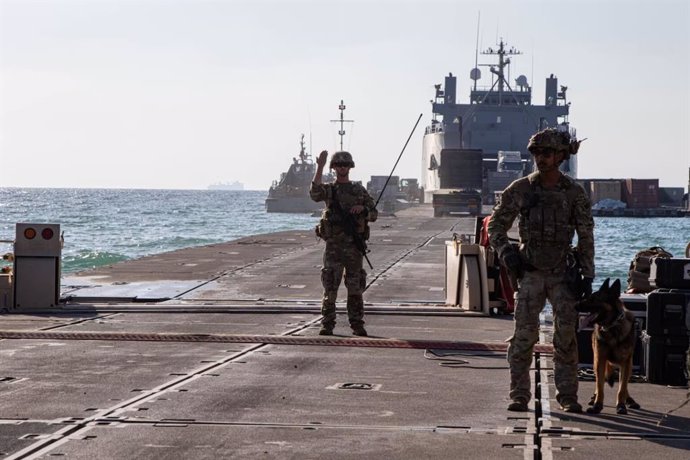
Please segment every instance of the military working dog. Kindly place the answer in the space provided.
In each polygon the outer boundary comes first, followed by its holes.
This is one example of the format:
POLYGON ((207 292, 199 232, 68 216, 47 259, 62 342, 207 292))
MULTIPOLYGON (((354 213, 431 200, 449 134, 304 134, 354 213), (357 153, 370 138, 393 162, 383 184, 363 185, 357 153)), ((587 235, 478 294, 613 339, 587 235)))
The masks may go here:
POLYGON ((621 414, 627 414, 626 406, 635 409, 641 408, 628 393, 628 383, 632 373, 633 363, 633 354, 637 337, 634 314, 626 309, 620 298, 621 283, 619 279, 609 285, 610 280, 606 279, 599 290, 580 302, 576 307, 579 312, 590 313, 587 318, 590 325, 594 325, 592 337, 593 363, 596 380, 596 389, 589 404, 588 413, 595 414, 602 412, 604 399, 604 383, 607 382, 613 388, 614 374, 614 366, 619 368, 619 385, 617 396, 616 413, 621 414))

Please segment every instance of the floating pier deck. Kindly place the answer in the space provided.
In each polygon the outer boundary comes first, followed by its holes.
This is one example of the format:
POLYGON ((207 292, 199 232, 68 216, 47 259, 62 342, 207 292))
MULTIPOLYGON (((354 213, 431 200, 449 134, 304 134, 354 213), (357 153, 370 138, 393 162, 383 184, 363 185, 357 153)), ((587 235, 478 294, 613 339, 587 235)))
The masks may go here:
MULTIPOLYGON (((152 256, 63 277, 62 295, 66 303, 54 311, 0 314, 0 427, 0 458, 23 459, 327 459, 414 459, 499 458, 538 459, 645 458, 686 459, 690 454, 690 407, 687 389, 633 382, 629 390, 642 407, 624 416, 615 415, 615 389, 607 389, 604 411, 600 415, 564 414, 554 399, 550 347, 545 342, 536 355, 532 373, 535 396, 527 413, 507 412, 509 378, 504 345, 512 330, 512 316, 486 317, 445 305, 445 243, 453 234, 474 233, 475 218, 433 218, 430 206, 419 206, 382 219, 373 224, 368 285, 365 293, 367 338, 352 337, 342 303, 334 337, 318 337, 321 288, 319 275, 323 248, 311 231, 280 232, 152 256)), ((580 386, 580 401, 585 405, 594 389, 593 381, 583 380, 580 386)))

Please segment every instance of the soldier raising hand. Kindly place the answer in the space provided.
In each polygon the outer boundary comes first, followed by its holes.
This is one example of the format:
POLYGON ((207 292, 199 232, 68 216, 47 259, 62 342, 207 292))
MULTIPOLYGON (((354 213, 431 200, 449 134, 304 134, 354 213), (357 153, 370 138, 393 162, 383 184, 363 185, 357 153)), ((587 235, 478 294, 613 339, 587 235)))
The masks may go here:
POLYGON ((317 170, 309 193, 314 201, 325 201, 326 205, 317 229, 317 235, 326 242, 321 273, 321 279, 324 290, 322 302, 322 325, 319 335, 332 335, 336 320, 336 301, 338 288, 344 275, 345 284, 348 292, 347 305, 348 318, 354 335, 365 337, 363 293, 366 283, 366 273, 363 267, 363 259, 366 252, 366 241, 369 236, 368 222, 376 221, 378 215, 374 201, 362 184, 350 182, 349 171, 355 165, 350 153, 344 151, 334 152, 330 162, 330 168, 335 170, 336 178, 333 183, 322 184, 322 176, 328 154, 324 149, 317 158, 317 170))

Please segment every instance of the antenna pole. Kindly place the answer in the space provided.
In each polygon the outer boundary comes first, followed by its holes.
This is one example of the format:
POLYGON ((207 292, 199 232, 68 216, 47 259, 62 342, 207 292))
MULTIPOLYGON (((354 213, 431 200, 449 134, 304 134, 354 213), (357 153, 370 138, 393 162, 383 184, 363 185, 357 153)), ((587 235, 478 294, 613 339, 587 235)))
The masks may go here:
POLYGON ((402 156, 417 126, 423 115, 421 112, 401 151, 394 165, 392 170, 387 179, 376 201, 375 206, 376 207, 381 199, 386 188, 398 163, 402 156))
POLYGON ((310 112, 308 112, 309 126, 309 152, 311 153, 313 152, 312 145, 312 129, 310 112))
POLYGON ((330 120, 331 122, 340 123, 340 128, 338 132, 340 139, 340 151, 343 151, 343 139, 346 132, 344 129, 344 123, 348 122, 350 123, 354 123, 354 120, 344 120, 344 111, 346 107, 342 99, 339 106, 340 114, 340 120, 330 120))
MULTIPOLYGON (((479 45, 479 41, 480 19, 480 11, 478 11, 477 33, 476 38, 475 60, 475 69, 478 68, 478 56, 479 50, 478 52, 479 45)), ((474 91, 478 90, 477 89, 477 79, 475 79, 474 82, 474 91)))

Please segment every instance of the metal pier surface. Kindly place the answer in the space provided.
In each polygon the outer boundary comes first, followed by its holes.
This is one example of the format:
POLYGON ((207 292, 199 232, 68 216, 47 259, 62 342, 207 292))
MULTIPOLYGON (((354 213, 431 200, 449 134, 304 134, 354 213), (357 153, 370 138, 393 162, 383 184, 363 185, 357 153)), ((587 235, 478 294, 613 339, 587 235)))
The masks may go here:
MULTIPOLYGON (((486 317, 445 306, 445 242, 455 233, 474 233, 474 218, 431 218, 431 207, 419 206, 379 220, 373 227, 370 258, 374 266, 365 295, 368 338, 352 337, 342 304, 334 338, 318 337, 320 285, 319 271, 323 247, 310 231, 258 235, 227 243, 162 254, 101 268, 63 278, 63 307, 52 311, 0 315, 0 377, 0 459, 137 459, 327 459, 564 458, 688 458, 690 446, 690 405, 685 405, 688 389, 632 382, 631 394, 643 407, 624 416, 615 415, 614 390, 608 389, 603 414, 562 414, 555 402, 548 342, 537 354, 532 372, 536 397, 526 414, 506 412, 509 379, 504 348, 512 329, 512 317, 486 317)), ((580 401, 586 403, 593 391, 593 381, 581 381, 580 401)))

